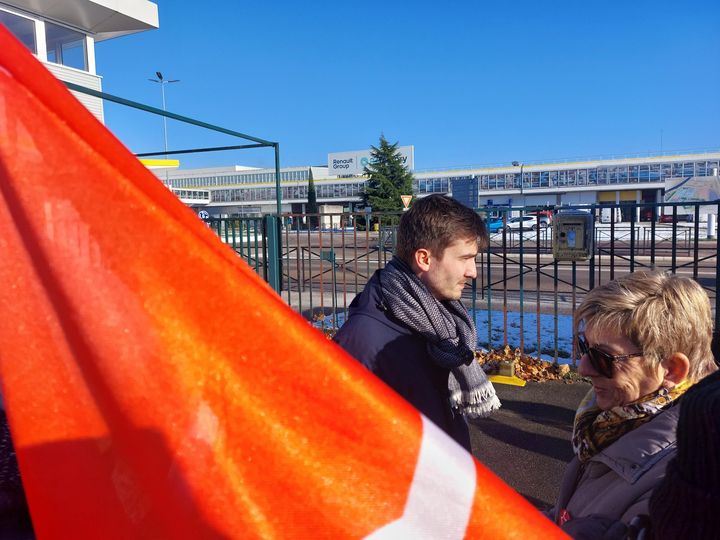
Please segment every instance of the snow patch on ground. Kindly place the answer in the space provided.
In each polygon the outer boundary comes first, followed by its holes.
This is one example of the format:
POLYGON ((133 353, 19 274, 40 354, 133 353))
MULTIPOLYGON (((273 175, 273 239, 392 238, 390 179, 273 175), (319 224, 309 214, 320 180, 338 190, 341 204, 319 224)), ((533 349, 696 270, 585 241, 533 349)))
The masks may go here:
MULTIPOLYGON (((568 315, 557 315, 557 331, 556 329, 555 316, 550 314, 540 314, 540 357, 545 360, 554 361, 556 357, 559 363, 572 363, 572 317, 568 315)), ((537 318, 536 313, 524 313, 522 317, 519 312, 507 312, 507 344, 513 349, 521 347, 521 335, 524 341, 524 353, 537 357, 538 343, 537 318)), ((475 318, 478 334, 478 346, 485 349, 499 349, 504 346, 505 322, 502 311, 484 311, 476 311, 475 318)))

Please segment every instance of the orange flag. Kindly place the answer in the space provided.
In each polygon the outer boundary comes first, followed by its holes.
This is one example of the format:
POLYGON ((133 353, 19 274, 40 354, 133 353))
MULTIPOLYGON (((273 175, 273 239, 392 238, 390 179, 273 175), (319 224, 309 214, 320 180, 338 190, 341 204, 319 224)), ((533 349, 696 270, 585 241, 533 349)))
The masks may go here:
POLYGON ((10 35, 0 27, 0 306, 0 374, 3 394, 36 533, 39 538, 475 538, 557 538, 565 536, 532 507, 350 357, 307 324, 152 175, 10 35))

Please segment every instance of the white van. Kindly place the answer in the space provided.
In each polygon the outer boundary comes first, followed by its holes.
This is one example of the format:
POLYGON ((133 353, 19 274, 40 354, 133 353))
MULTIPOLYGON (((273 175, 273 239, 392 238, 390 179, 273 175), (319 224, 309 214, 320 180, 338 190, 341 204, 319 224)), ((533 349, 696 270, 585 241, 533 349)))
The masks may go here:
POLYGON ((621 209, 618 207, 600 207, 600 223, 609 223, 614 222, 616 223, 621 221, 621 209))

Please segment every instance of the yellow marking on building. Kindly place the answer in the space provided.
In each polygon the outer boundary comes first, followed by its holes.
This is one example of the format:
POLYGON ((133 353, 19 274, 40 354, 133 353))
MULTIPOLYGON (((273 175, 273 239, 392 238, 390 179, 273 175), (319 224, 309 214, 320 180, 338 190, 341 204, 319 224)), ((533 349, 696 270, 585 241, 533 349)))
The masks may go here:
POLYGON ((140 159, 139 161, 148 168, 151 169, 174 168, 178 168, 180 164, 179 160, 173 159, 140 159))

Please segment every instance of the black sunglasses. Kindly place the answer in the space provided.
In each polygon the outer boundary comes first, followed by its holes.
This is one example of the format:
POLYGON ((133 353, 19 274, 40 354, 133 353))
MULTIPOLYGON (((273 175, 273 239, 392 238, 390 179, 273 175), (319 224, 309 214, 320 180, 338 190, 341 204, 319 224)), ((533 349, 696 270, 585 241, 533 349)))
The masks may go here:
POLYGON ((577 343, 582 355, 587 355, 594 370, 602 376, 608 378, 612 378, 614 373, 614 363, 620 361, 625 361, 631 358, 644 356, 642 352, 620 355, 612 355, 589 345, 584 335, 580 334, 577 339, 577 343))

